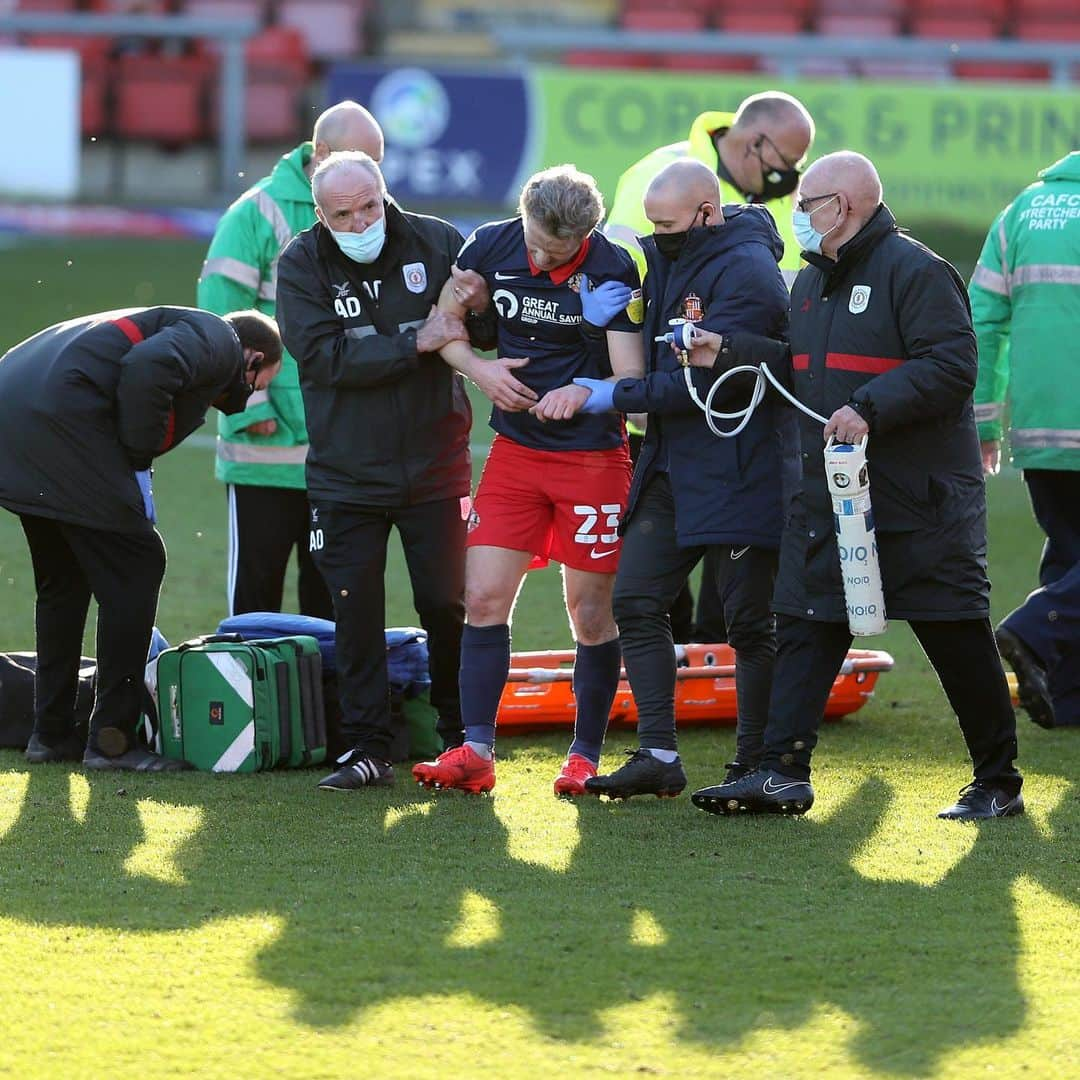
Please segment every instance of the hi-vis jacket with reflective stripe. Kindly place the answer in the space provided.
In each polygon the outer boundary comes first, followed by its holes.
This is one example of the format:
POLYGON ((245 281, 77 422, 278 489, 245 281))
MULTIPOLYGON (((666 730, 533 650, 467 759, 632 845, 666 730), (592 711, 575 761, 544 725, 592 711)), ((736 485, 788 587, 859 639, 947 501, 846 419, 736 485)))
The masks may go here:
MULTIPOLYGON (((278 255, 294 235, 313 226, 316 218, 310 183, 303 169, 313 153, 312 143, 304 143, 281 158, 269 176, 259 181, 232 204, 219 222, 198 282, 197 302, 200 307, 221 315, 237 309, 254 308, 275 316, 278 255)), ((297 367, 289 353, 284 354, 281 372, 266 391, 253 394, 244 413, 219 417, 216 476, 227 483, 300 489, 305 487, 304 465, 309 445, 297 367), (248 435, 246 426, 269 419, 276 420, 277 430, 270 436, 248 435)))
POLYGON ((1001 439, 1006 398, 1009 404, 1010 444, 1014 461, 1019 468, 1080 470, 1080 350, 1075 342, 1080 328, 1080 152, 1073 152, 1040 173, 1041 179, 1023 191, 996 219, 987 237, 969 288, 979 354, 979 368, 975 399, 980 439, 1001 439))
MULTIPOLYGON (((645 273, 645 257, 636 237, 653 233, 652 225, 644 211, 643 200, 650 181, 669 163, 687 157, 701 161, 716 172, 718 164, 718 155, 713 139, 714 134, 729 128, 735 118, 733 113, 711 111, 700 114, 693 122, 687 140, 661 147, 642 158, 623 173, 619 180, 604 230, 606 236, 626 248, 634 259, 643 277, 645 273)), ((792 231, 793 194, 764 203, 773 217, 785 248, 779 265, 789 289, 800 268, 800 250, 792 231)), ((740 203, 748 201, 745 194, 720 176, 721 203, 740 203)))

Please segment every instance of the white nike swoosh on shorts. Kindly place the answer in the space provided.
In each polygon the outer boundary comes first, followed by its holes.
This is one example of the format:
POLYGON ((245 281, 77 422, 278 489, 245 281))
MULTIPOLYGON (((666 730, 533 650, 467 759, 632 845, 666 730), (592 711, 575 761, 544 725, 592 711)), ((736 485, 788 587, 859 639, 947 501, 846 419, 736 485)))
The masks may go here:
POLYGON ((604 558, 615 553, 618 549, 611 549, 602 552, 598 552, 594 549, 590 549, 590 559, 597 559, 604 558))
POLYGON ((503 281, 515 280, 519 275, 508 274, 504 274, 497 272, 495 272, 494 276, 496 280, 503 281))
POLYGON ((739 559, 750 549, 750 545, 748 545, 737 551, 734 548, 731 550, 730 557, 732 561, 739 559))

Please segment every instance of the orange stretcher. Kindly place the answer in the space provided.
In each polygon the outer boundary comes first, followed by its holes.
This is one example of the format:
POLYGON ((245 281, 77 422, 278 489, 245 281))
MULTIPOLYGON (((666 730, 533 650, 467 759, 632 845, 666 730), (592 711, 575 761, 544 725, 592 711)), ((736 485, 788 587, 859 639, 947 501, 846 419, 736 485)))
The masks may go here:
MULTIPOLYGON (((575 704, 572 688, 574 650, 554 650, 512 654, 510 675, 501 697, 497 718, 500 731, 573 728, 575 704)), ((737 718, 734 653, 729 644, 676 646, 677 672, 675 707, 677 721, 681 726, 735 724, 737 718)), ((879 674, 891 670, 895 661, 887 652, 875 650, 851 649, 832 688, 824 716, 830 720, 856 712, 871 698, 879 674)), ((637 726, 637 707, 623 669, 610 716, 611 724, 637 726)))

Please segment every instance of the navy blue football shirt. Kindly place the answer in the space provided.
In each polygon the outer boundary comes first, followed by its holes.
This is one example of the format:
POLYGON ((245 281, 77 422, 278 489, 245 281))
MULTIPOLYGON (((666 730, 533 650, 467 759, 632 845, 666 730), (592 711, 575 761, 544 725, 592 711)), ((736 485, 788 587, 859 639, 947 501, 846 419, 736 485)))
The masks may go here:
MULTIPOLYGON (((629 332, 640 331, 640 280, 632 257, 597 231, 591 232, 585 257, 568 278, 560 270, 532 272, 520 217, 479 226, 466 241, 456 260, 461 269, 475 270, 485 278, 498 314, 498 356, 509 358, 528 357, 529 365, 514 370, 514 376, 542 397, 548 391, 570 384, 575 377, 608 378, 612 371, 602 370, 594 348, 592 356, 581 331, 582 314, 579 290, 582 275, 587 275, 592 287, 615 279, 635 290, 635 299, 609 323, 607 329, 629 332)), ((604 449, 618 446, 623 440, 622 418, 616 414, 579 415, 568 421, 542 422, 527 412, 506 412, 493 405, 490 424, 495 431, 523 445, 542 450, 575 450, 604 449)))

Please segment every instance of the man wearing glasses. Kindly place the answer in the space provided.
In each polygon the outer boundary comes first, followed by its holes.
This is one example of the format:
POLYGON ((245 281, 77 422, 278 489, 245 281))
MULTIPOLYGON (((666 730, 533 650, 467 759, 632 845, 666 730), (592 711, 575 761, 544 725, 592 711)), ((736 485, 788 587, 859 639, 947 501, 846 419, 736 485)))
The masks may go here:
POLYGON ((688 140, 658 148, 627 169, 620 177, 604 234, 627 249, 644 274, 644 257, 638 237, 654 231, 643 207, 644 193, 655 176, 670 162, 687 157, 701 161, 715 171, 721 184, 721 203, 764 203, 774 218, 785 246, 780 266, 789 287, 799 269, 799 248, 791 230, 792 196, 815 134, 814 121, 800 100, 780 91, 768 91, 745 98, 735 113, 711 111, 700 114, 691 125, 688 140))
POLYGON ((851 444, 869 435, 867 458, 877 547, 888 617, 908 622, 938 676, 967 744, 975 775, 956 801, 937 816, 969 821, 1023 814, 1015 719, 989 616, 985 490, 972 399, 977 367, 976 345, 964 282, 949 263, 901 231, 882 198, 882 184, 873 164, 860 154, 844 150, 816 160, 802 180, 793 226, 807 264, 793 286, 789 345, 747 333, 701 333, 701 343, 691 351, 690 363, 719 372, 736 364, 767 364, 806 406, 828 419, 826 425, 800 413, 801 475, 783 533, 774 595, 777 653, 760 767, 755 773, 693 793, 694 805, 711 813, 803 813, 814 803, 810 764, 829 690, 851 643, 831 497, 821 451, 823 438, 851 444))

